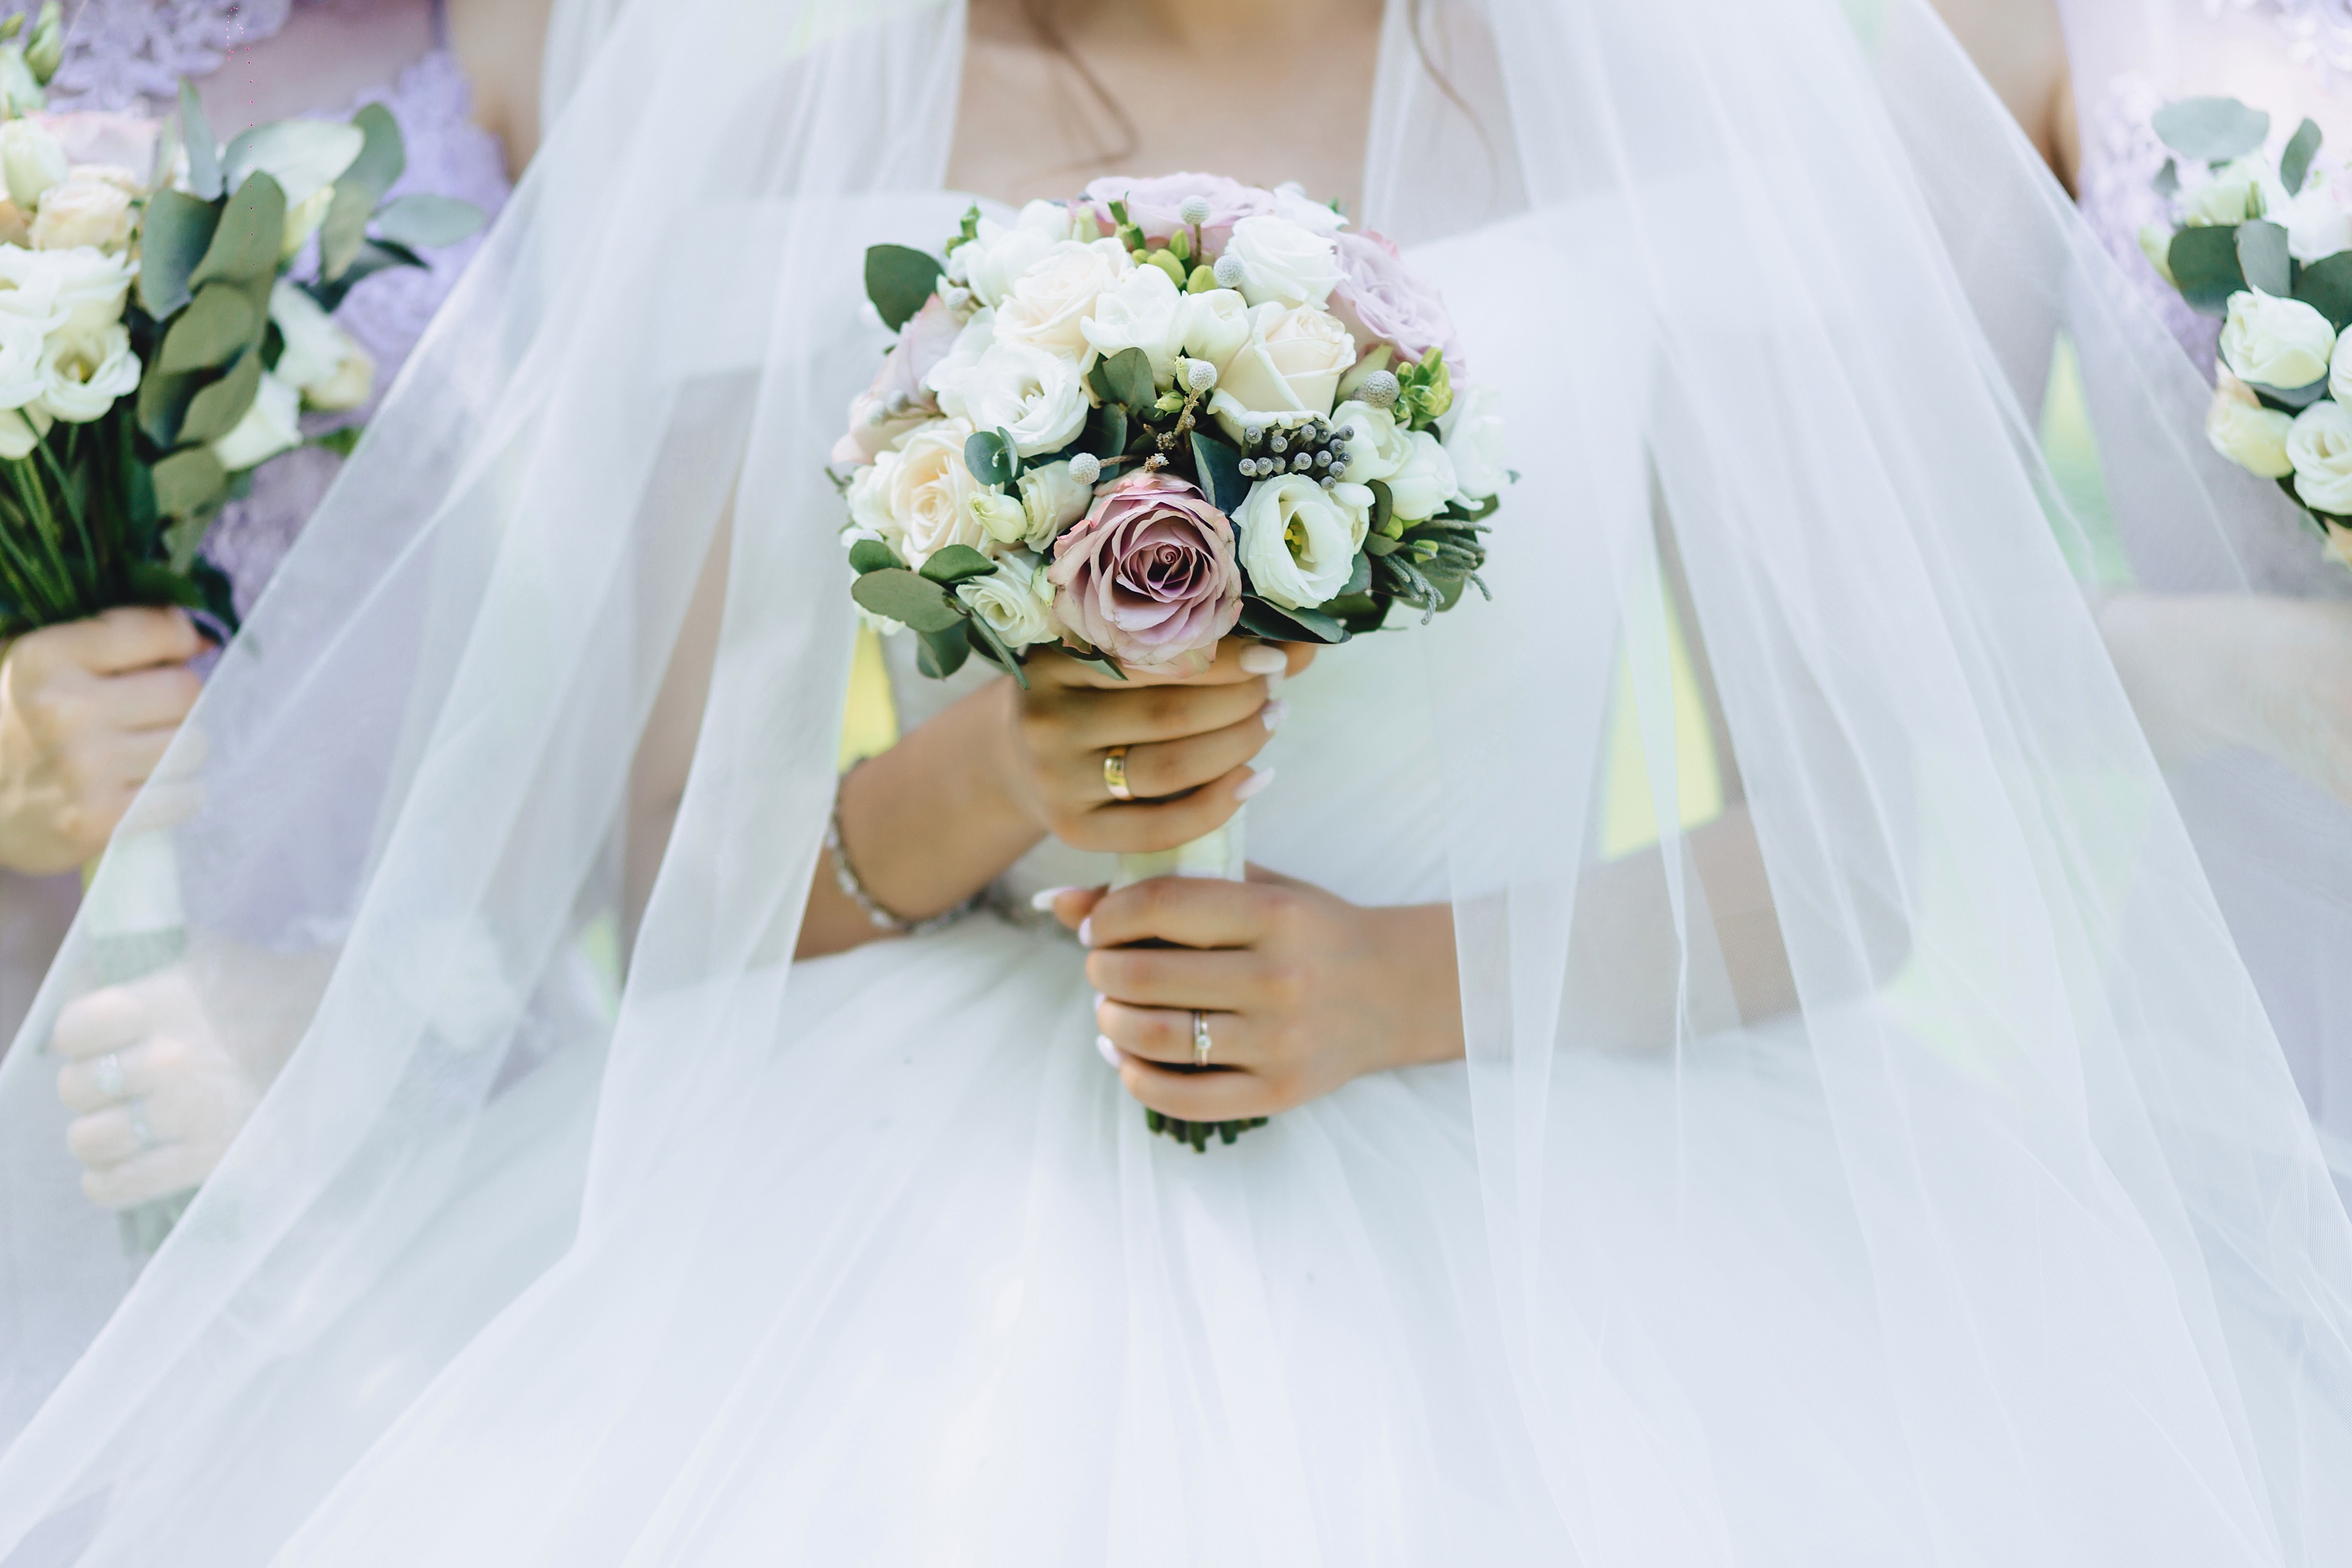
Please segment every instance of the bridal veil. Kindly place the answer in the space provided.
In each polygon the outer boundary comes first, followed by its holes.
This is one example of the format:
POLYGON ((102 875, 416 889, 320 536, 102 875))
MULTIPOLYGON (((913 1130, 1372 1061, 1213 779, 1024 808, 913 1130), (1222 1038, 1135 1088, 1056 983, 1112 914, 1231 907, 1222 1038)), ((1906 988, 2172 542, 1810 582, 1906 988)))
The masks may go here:
MULTIPOLYGON (((1462 1138, 1482 1211, 1430 1284, 1479 1308, 1511 1398, 1463 1442, 1516 1455, 1575 1561, 1608 1563, 1893 1563, 2325 1564, 2352 1552, 2352 1233, 2269 1025, 2069 569, 2070 518, 2033 440, 2040 374, 2011 301, 2037 298, 2155 388, 2100 436, 2176 538, 2224 537, 2232 505, 2198 437, 2189 370, 2103 281, 2109 265, 1937 24, 1904 0, 1857 16, 1818 0, 1392 0, 1361 214, 1448 288, 1474 374, 1505 394, 1517 474, 1493 534, 1493 600, 1414 631, 1391 743, 1445 759, 1447 806, 1366 856, 1430 856, 1454 900, 1469 1047, 1462 1138), (1834 1382, 1781 1379, 1748 1302, 1685 1289, 1719 1252, 1757 1253, 1852 1343, 1834 1382), (1763 1010, 1734 974, 1738 933, 1701 842, 1710 827, 1753 831, 1794 991, 1763 1010), (1743 805, 1710 826, 1682 822, 1683 776, 1709 764, 1674 717, 1677 636, 1708 669, 1743 805), (1634 848, 1596 833, 1612 726, 1634 734, 1658 829, 1634 848), (1629 966, 1620 939, 1642 920, 1669 934, 1629 966), (1591 1147, 1615 1138, 1642 1156, 1620 1183, 1591 1147), (1768 1121, 1802 1123, 1804 1157, 1781 1157, 1768 1121)), ((963 205, 941 194, 961 58, 961 7, 917 0, 674 0, 624 8, 541 155, 202 700, 206 807, 173 832, 190 916, 179 984, 224 1035, 283 1033, 292 1051, 245 1134, 152 1261, 125 1260, 113 1219, 81 1198, 40 1039, 96 972, 78 931, 0 1083, 0 1563, 306 1563, 419 1464, 461 1462, 484 1412, 515 1413, 529 1482, 433 1518, 442 1563, 688 1563, 698 1509, 733 1479, 694 1440, 730 1372, 634 1387, 677 1328, 688 1259, 763 1242, 699 1226, 761 1136, 748 1088, 789 1051, 795 927, 824 832, 853 625, 825 452, 883 338, 859 297, 866 245, 939 245, 963 205), (613 868, 633 756, 717 531, 732 508, 726 611, 687 797, 616 995, 582 975, 616 939, 613 868), (586 1378, 535 1353, 583 1292, 614 1327, 586 1378)), ((1142 1133, 1108 1182, 1241 1179, 1142 1133)), ((774 1192, 779 1211, 844 1203, 824 1189, 774 1192)), ((1274 1557, 1237 1522, 1223 1561, 1274 1557)), ((1050 1434, 995 1433, 1017 1465, 1050 1434)), ((1239 1456, 1266 1434, 1207 1424, 1239 1456)), ((839 1287, 813 1255, 800 1293, 839 1287)))

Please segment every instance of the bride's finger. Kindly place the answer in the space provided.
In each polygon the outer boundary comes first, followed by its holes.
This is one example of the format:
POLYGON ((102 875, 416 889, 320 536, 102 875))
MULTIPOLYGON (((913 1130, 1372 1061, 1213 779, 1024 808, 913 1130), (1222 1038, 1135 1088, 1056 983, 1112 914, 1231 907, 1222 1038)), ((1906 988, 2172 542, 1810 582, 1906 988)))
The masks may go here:
MULTIPOLYGON (((1125 779, 1130 794, 1140 800, 1153 800, 1179 795, 1218 778, 1253 759, 1265 745, 1272 732, 1255 712, 1235 722, 1183 739, 1130 745, 1125 755, 1125 779)), ((1092 758, 1098 784, 1108 800, 1108 784, 1102 781, 1100 757, 1092 758)))
POLYGON ((1238 767, 1181 799, 1106 806, 1086 812, 1056 829, 1058 836, 1073 848, 1103 853, 1153 853, 1175 848, 1218 828, 1272 777, 1272 770, 1238 767))
POLYGON ((1061 742, 1074 749, 1097 750, 1114 744, 1138 744, 1170 741, 1211 731, 1262 714, 1268 702, 1265 680, 1253 677, 1239 683, 1210 687, 1179 686, 1062 698, 1047 721, 1057 727, 1061 742))
POLYGON ((1190 947, 1098 948, 1089 955, 1086 972, 1096 991, 1111 1000, 1146 1008, 1202 1008, 1217 1011, 1265 1009, 1270 1002, 1263 978, 1267 969, 1259 953, 1219 944, 1210 952, 1190 947))
POLYGON ((1288 656, 1282 646, 1228 637, 1218 645, 1213 659, 1181 663, 1159 669, 1124 668, 1118 673, 1057 650, 1031 657, 1025 668, 1033 680, 1058 687, 1117 690, 1175 684, 1200 685, 1233 684, 1303 667, 1303 662, 1288 656))
POLYGON ((1120 1062, 1122 1082, 1130 1096, 1151 1110, 1188 1121, 1240 1121, 1272 1115, 1289 1108, 1277 1086, 1257 1073, 1243 1070, 1181 1072, 1136 1056, 1127 1056, 1120 1062))
POLYGON ((1199 1012, 1210 1041, 1209 1061, 1202 1065, 1197 1049, 1192 1008, 1140 1007, 1108 999, 1097 1006, 1097 1029, 1124 1055, 1167 1065, 1250 1068, 1261 1065, 1264 1054, 1258 1034, 1245 1015, 1210 1008, 1199 1012))

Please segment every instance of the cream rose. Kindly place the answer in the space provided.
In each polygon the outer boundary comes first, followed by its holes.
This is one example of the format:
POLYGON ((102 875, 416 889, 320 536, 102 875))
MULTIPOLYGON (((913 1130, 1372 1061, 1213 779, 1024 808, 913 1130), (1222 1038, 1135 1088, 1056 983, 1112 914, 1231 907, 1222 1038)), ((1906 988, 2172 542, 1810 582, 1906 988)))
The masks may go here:
POLYGON ((2306 386, 2327 374, 2336 335, 2328 319, 2307 303, 2243 289, 2231 297, 2219 343, 2220 358, 2236 376, 2249 383, 2286 392, 2306 386))
POLYGON ((2257 158, 2243 158, 2214 169, 2207 179, 2180 195, 2185 224, 2192 226, 2234 226, 2263 215, 2264 171, 2257 158))
POLYGON ((0 247, 0 310, 42 321, 45 331, 89 334, 121 321, 133 268, 128 258, 84 247, 47 252, 0 247))
POLYGON ((1254 484, 1235 515, 1241 561, 1256 593, 1273 604, 1290 609, 1317 607, 1342 592, 1351 574, 1354 557, 1368 531, 1372 493, 1363 486, 1341 482, 1328 491, 1304 474, 1288 474, 1254 484))
POLYGON ((1185 355, 1214 364, 1222 377, 1236 353, 1252 337, 1248 302, 1238 290, 1220 289, 1185 297, 1182 343, 1185 355))
POLYGON ((28 236, 33 247, 46 251, 87 247, 106 250, 118 249, 128 244, 132 229, 131 197, 114 184, 75 177, 49 188, 42 197, 28 236))
POLYGON ((1272 416, 1288 413, 1328 416, 1340 378, 1355 361, 1353 338, 1338 320, 1318 309, 1267 304, 1255 307, 1250 313, 1251 337, 1222 370, 1213 410, 1230 403, 1244 411, 1272 416))
POLYGON ((1334 244, 1328 236, 1280 216, 1262 216, 1243 218, 1237 223, 1224 254, 1240 261, 1243 271, 1239 288, 1252 306, 1260 306, 1268 302, 1320 308, 1341 278, 1334 244))
POLYGON ((1091 319, 1080 321, 1079 329, 1094 353, 1107 357, 1131 348, 1142 350, 1149 358, 1155 379, 1165 385, 1172 377, 1176 361, 1183 348, 1188 300, 1161 268, 1151 266, 1135 268, 1096 300, 1091 319))
POLYGON ((2294 490, 2301 500, 2315 511, 2352 516, 2352 412, 2332 402, 2322 401, 2308 407, 2294 419, 2285 440, 2285 454, 2293 466, 2294 490))
POLYGON ((990 537, 1001 544, 1016 544, 1022 542, 1027 531, 1027 513, 1018 499, 995 490, 983 490, 973 498, 971 507, 974 519, 990 537))
POLYGON ((1015 482, 1026 520, 1024 542, 1031 550, 1044 552, 1061 531, 1085 515, 1094 498, 1094 486, 1073 478, 1068 461, 1061 461, 1033 468, 1024 468, 1015 482))
POLYGON ((2252 390, 2226 370, 2221 370, 2204 427, 2209 440, 2216 451, 2262 478, 2278 479, 2293 471, 2294 466, 2286 452, 2286 439, 2294 422, 2293 416, 2263 408, 2252 390))
POLYGON ((964 467, 963 447, 972 427, 959 419, 944 419, 928 425, 908 437, 897 451, 881 453, 873 468, 878 490, 873 499, 888 518, 888 528, 877 531, 910 565, 919 567, 936 551, 956 543, 989 552, 993 542, 972 510, 972 502, 984 492, 964 467))
POLYGON ((1098 300, 1134 269, 1134 264, 1114 238, 1090 242, 1068 241, 1057 244, 1020 276, 996 310, 995 341, 1040 348, 1078 363, 1092 352, 1082 328, 1098 300))
POLYGON ((2347 210, 2342 182, 2315 170, 2302 189, 2270 216, 2287 229, 2290 255, 2299 262, 2309 263, 2352 247, 2352 210, 2347 210))
POLYGON ((23 212, 37 214, 42 196, 51 188, 63 183, 69 177, 69 163, 61 142, 45 126, 33 119, 14 119, 0 124, 0 179, 4 179, 11 201, 23 212))
POLYGON ((40 359, 42 406, 58 419, 84 424, 102 416, 119 398, 136 389, 140 370, 127 328, 118 322, 91 332, 63 331, 49 335, 40 359))
POLYGON ((1461 497, 1478 501, 1499 493, 1508 476, 1503 463, 1504 424, 1498 390, 1482 385, 1457 391, 1449 413, 1440 421, 1445 452, 1453 462, 1461 497))
POLYGON ((1402 465, 1409 451, 1408 432, 1398 426, 1391 410, 1352 400, 1340 405, 1332 416, 1334 425, 1348 432, 1348 465, 1339 477, 1349 482, 1362 484, 1389 479, 1402 465))
POLYGON ((1076 363, 1033 345, 1001 342, 992 344, 972 365, 937 382, 941 409, 975 429, 1009 431, 1018 454, 1026 457, 1058 450, 1083 429, 1089 407, 1076 363))
POLYGON ((1423 430, 1407 434, 1405 459, 1388 479, 1395 515, 1408 521, 1419 521, 1437 514, 1459 493, 1460 486, 1452 458, 1436 437, 1423 430))
POLYGON ((1055 590, 1046 576, 1042 560, 1025 551, 1006 557, 993 574, 967 580, 956 585, 957 595, 1012 648, 1060 641, 1061 629, 1053 611, 1055 590))
POLYGON ((1091 226, 1082 230, 1065 205, 1038 199, 1024 205, 1011 226, 983 216, 976 226, 978 237, 957 247, 948 258, 949 280, 965 286, 983 306, 1000 305, 1021 276, 1057 244, 1079 237, 1091 237, 1091 226))
POLYGON ((364 404, 372 388, 374 368, 372 358, 305 291, 282 279, 273 286, 269 309, 271 320, 279 328, 283 347, 275 370, 279 378, 297 387, 309 405, 323 411, 341 411, 364 404))
POLYGON ((302 437, 299 423, 300 395, 295 387, 266 371, 262 375, 253 404, 233 430, 213 444, 212 451, 224 468, 233 473, 248 469, 301 444, 302 437))

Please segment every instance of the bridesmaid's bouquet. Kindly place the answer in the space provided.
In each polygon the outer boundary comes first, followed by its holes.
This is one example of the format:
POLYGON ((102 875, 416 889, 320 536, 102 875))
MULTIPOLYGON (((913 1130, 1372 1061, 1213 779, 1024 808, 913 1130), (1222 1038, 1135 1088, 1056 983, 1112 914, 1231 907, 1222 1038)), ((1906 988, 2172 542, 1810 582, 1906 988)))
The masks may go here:
MULTIPOLYGON (((847 506, 854 600, 887 630, 912 629, 923 674, 945 678, 976 654, 1024 683, 1027 650, 1054 646, 1114 672, 1203 668, 1226 635, 1332 645, 1384 627, 1401 605, 1424 622, 1458 604, 1486 558, 1482 537, 1506 479, 1494 394, 1468 385, 1444 302, 1388 242, 1287 185, 1272 191, 1185 173, 1150 180, 1099 179, 1074 202, 1032 202, 1007 226, 970 211, 940 257, 889 244, 867 250, 865 282, 873 306, 897 338, 831 456, 847 506)), ((1121 884, 1160 874, 1242 875, 1240 817, 1223 830, 1166 855, 1121 857, 1121 884)), ((1193 1143, 1239 1129, 1174 1123, 1150 1112, 1152 1127, 1193 1143)))
POLYGON ((2276 482, 2318 526, 2337 559, 2352 566, 2352 349, 2338 353, 2340 337, 2352 326, 2352 172, 2319 163, 2322 130, 2305 118, 2273 159, 2266 153, 2270 114, 2230 98, 2200 98, 2170 103, 2154 116, 2154 128, 2171 154, 2155 179, 2170 217, 2145 227, 2139 239, 2149 262, 2194 310, 2223 320, 2217 350, 2217 387, 2205 428, 2214 448, 2248 470, 2276 482))

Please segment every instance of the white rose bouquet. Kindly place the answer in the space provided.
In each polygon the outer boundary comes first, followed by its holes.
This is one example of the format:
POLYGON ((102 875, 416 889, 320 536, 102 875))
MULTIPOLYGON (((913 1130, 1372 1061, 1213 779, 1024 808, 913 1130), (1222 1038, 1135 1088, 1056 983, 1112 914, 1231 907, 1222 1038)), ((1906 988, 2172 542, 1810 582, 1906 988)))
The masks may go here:
MULTIPOLYGON (((1387 242, 1288 186, 1270 191, 1205 174, 1099 180, 1072 202, 1032 202, 1008 225, 971 211, 941 257, 887 244, 866 252, 866 289, 894 341, 833 454, 833 475, 846 498, 854 599, 887 629, 912 628, 923 673, 945 678, 977 654, 1024 683, 1025 651, 1050 644, 1112 670, 1202 668, 1225 636, 1333 644, 1385 627, 1400 604, 1426 620, 1459 603, 1486 558, 1481 538, 1507 479, 1493 394, 1468 385, 1444 303, 1387 242)), ((1167 855, 1122 857, 1121 883, 1157 874, 1242 875, 1240 818, 1218 833, 1167 855)), ((1213 1134, 1230 1142, 1242 1125, 1181 1124, 1149 1112, 1152 1128, 1202 1148, 1213 1134)))
POLYGON ((2276 482, 2313 520, 2338 560, 2352 566, 2352 350, 2341 350, 2340 338, 2352 325, 2352 172, 2319 161, 2321 128, 2306 118, 2270 157, 2271 116, 2231 98, 2200 98, 2170 103, 2156 114, 2153 126, 2171 154, 2155 179, 2173 220, 2147 225, 2139 240, 2151 265, 2194 310, 2223 320, 2217 348, 2217 385, 2205 429, 2214 447, 2244 468, 2276 482))

